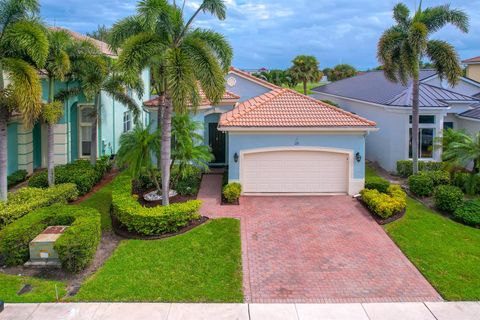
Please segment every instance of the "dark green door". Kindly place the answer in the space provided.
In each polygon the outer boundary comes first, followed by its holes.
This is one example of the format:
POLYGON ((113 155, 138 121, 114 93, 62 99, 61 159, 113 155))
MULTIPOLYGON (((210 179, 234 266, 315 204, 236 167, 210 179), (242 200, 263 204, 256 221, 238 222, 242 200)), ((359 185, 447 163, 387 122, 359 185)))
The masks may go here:
POLYGON ((41 123, 37 122, 34 127, 32 132, 33 138, 33 169, 37 169, 41 167, 42 163, 42 142, 41 123))
POLYGON ((209 123, 209 144, 212 150, 212 152, 215 158, 212 163, 216 164, 225 163, 225 147, 226 137, 225 133, 217 130, 218 123, 209 123))

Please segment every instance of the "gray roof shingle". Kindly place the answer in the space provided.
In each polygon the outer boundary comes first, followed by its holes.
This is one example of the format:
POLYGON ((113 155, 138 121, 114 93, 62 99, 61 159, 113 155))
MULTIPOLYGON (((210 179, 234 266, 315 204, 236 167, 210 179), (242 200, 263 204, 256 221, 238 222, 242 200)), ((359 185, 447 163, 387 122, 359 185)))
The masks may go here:
MULTIPOLYGON (((383 71, 372 71, 350 78, 345 79, 312 89, 314 92, 330 94, 363 101, 386 105, 404 107, 410 107, 412 104, 412 80, 405 86, 400 83, 394 83, 388 80, 384 75, 383 71)), ((477 99, 434 86, 423 83, 420 84, 420 107, 446 107, 449 105, 443 101, 458 101, 475 103, 477 99)), ((419 79, 423 80, 435 75, 437 71, 431 70, 421 70, 419 79)))

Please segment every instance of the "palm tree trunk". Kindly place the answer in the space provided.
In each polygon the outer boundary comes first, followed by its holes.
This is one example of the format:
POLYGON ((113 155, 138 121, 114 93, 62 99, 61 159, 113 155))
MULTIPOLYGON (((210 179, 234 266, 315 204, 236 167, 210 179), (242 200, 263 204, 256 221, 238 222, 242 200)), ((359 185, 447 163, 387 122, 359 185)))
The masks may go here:
POLYGON ((166 101, 164 108, 163 114, 162 133, 161 156, 162 186, 162 205, 169 205, 170 174, 171 152, 171 141, 172 119, 172 113, 173 113, 171 101, 166 101))
POLYGON ((307 95, 307 81, 305 80, 304 79, 303 84, 304 94, 307 95))
POLYGON ((94 165, 96 164, 97 156, 97 150, 98 128, 98 117, 100 108, 99 103, 100 105, 100 99, 99 97, 100 93, 99 93, 95 95, 95 100, 94 111, 92 117, 92 122, 91 143, 90 162, 93 166, 94 165))
POLYGON ((8 137, 7 132, 7 112, 6 108, 0 106, 0 201, 6 201, 7 199, 8 188, 7 181, 7 141, 8 137))
POLYGON ((419 87, 420 83, 418 70, 413 77, 413 84, 412 93, 413 97, 412 106, 412 154, 413 170, 413 174, 419 173, 418 172, 419 145, 419 87))
MULTIPOLYGON (((55 185, 54 161, 54 123, 47 123, 47 146, 48 152, 47 158, 48 158, 47 162, 48 162, 47 166, 48 176, 48 184, 50 187, 55 185)), ((54 79, 49 78, 49 86, 48 103, 52 103, 54 94, 54 79)))
MULTIPOLYGON (((7 155, 8 151, 7 148, 8 144, 7 139, 8 139, 7 130, 8 116, 8 112, 5 106, 0 106, 0 201, 6 201, 7 199, 8 188, 7 175, 7 155)), ((3 67, 0 61, 0 89, 3 90, 4 88, 3 67)))
MULTIPOLYGON (((161 99, 160 103, 157 108, 157 130, 161 129, 162 124, 163 120, 162 114, 164 106, 165 97, 161 95, 161 99)), ((157 159, 157 167, 160 172, 161 170, 161 154, 158 154, 156 155, 157 159)))

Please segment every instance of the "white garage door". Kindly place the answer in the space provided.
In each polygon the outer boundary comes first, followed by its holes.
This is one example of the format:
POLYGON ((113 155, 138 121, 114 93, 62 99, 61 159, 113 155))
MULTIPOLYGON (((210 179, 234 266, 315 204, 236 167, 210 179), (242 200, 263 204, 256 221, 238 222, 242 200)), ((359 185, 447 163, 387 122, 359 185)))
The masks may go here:
POLYGON ((245 154, 242 160, 241 179, 244 192, 249 193, 348 193, 348 157, 346 154, 318 151, 284 150, 286 151, 274 151, 245 154))

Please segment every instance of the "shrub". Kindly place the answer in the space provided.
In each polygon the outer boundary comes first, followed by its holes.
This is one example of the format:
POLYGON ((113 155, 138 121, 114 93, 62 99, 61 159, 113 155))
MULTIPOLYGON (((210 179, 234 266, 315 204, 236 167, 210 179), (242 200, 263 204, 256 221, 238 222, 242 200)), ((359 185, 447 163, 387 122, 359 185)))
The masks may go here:
POLYGON ((239 198, 241 194, 242 189, 240 184, 238 183, 229 183, 223 188, 222 193, 225 199, 228 203, 232 203, 236 202, 239 198))
POLYGON ((441 185, 446 185, 450 184, 450 175, 448 171, 442 170, 437 170, 433 171, 423 171, 419 174, 421 174, 425 175, 431 178, 433 183, 434 187, 441 185))
POLYGON ((449 213, 453 213, 463 202, 464 195, 461 189, 454 186, 442 185, 435 188, 434 195, 434 201, 435 205, 438 209, 449 213))
POLYGON ((420 173, 415 175, 411 175, 408 179, 408 183, 410 191, 415 194, 419 196, 430 196, 432 193, 434 188, 434 184, 432 178, 428 175, 420 173))
POLYGON ((474 195, 480 192, 480 177, 478 174, 474 174, 465 172, 457 172, 453 174, 452 179, 452 184, 462 189, 465 193, 470 195, 474 195))
POLYGON ((143 207, 136 201, 132 195, 132 186, 131 179, 126 175, 122 174, 114 180, 112 190, 112 202, 113 212, 119 221, 130 231, 145 235, 157 235, 167 233, 175 232, 186 226, 189 222, 200 217, 199 211, 202 201, 194 200, 183 203, 177 203, 166 206, 159 206, 151 208, 143 207))
MULTIPOLYGON (((88 160, 78 160, 72 163, 55 167, 55 183, 72 183, 76 184, 80 195, 83 195, 89 192, 93 187, 111 167, 110 159, 103 157, 98 160, 96 165, 92 166, 88 160)), ((29 186, 39 188, 44 188, 48 187, 48 179, 46 170, 33 175, 29 180, 29 186)))
MULTIPOLYGON (((396 164, 397 170, 397 174, 404 178, 407 178, 413 174, 413 164, 412 160, 399 160, 396 164)), ((418 163, 419 171, 432 171, 443 170, 445 166, 444 163, 440 162, 430 161, 419 161, 418 163)))
POLYGON ((2 212, 0 210, 0 229, 11 222, 38 208, 49 206, 56 203, 66 203, 75 200, 79 195, 75 184, 60 184, 53 187, 44 189, 28 187, 20 189, 17 191, 9 194, 7 202, 3 204, 2 212))
POLYGON ((182 171, 184 175, 178 175, 178 167, 175 166, 172 171, 172 177, 178 177, 177 180, 172 182, 172 188, 177 191, 180 195, 185 196, 192 196, 197 194, 199 190, 202 176, 202 170, 199 168, 194 166, 190 166, 182 171))
POLYGON ((475 227, 480 227, 480 200, 470 200, 466 201, 454 211, 453 215, 454 215, 455 219, 467 225, 475 227))
POLYGON ((0 232, 0 251, 4 256, 7 265, 17 265, 22 264, 28 260, 29 256, 29 243, 48 226, 57 225, 68 225, 69 227, 59 238, 55 243, 54 247, 58 254, 63 267, 67 270, 73 272, 78 272, 87 266, 93 258, 100 239, 100 215, 98 211, 92 208, 79 206, 68 206, 58 204, 49 207, 38 209, 12 223, 0 232))
POLYGON ((386 193, 389 186, 390 186, 390 182, 380 177, 367 177, 365 181, 365 188, 368 189, 373 189, 377 190, 382 193, 386 193))
POLYGON ((7 177, 7 181, 8 187, 11 187, 16 185, 26 180, 28 173, 26 170, 20 170, 16 171, 7 177))
POLYGON ((362 201, 364 202, 371 212, 384 219, 388 218, 395 214, 400 212, 406 208, 406 195, 399 185, 392 185, 387 188, 387 193, 382 193, 375 189, 365 189, 361 191, 362 201))

